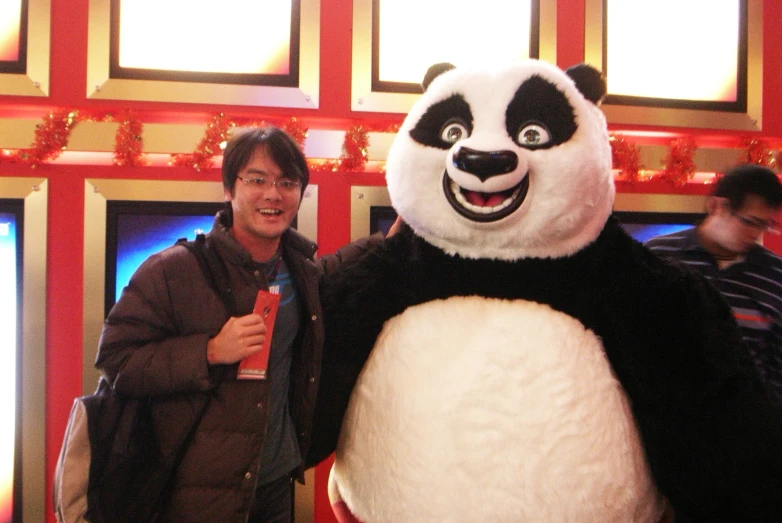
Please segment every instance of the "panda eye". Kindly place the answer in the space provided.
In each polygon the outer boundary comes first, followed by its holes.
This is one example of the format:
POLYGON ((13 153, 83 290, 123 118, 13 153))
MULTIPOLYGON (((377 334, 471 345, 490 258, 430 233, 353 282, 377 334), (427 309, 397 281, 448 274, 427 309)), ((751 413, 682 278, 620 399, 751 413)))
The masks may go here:
POLYGON ((460 140, 467 137, 469 133, 466 126, 460 122, 454 121, 449 122, 442 128, 440 138, 447 143, 455 143, 460 140))
POLYGON ((544 126, 540 124, 531 122, 522 126, 518 136, 518 143, 523 146, 532 147, 542 146, 548 143, 551 139, 548 129, 544 126))

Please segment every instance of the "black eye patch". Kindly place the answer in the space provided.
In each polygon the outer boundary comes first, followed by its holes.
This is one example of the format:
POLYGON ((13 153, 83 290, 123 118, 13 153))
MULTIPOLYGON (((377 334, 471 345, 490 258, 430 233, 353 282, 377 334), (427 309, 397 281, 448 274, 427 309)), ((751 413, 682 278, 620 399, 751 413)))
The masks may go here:
POLYGON ((565 142, 571 138, 577 129, 573 110, 566 97, 556 86, 539 76, 532 76, 518 88, 506 111, 506 127, 508 134, 519 146, 527 147, 519 139, 519 133, 525 124, 532 122, 538 122, 548 129, 551 139, 546 143, 535 148, 549 148, 565 142))
POLYGON ((409 134, 417 143, 446 150, 452 147, 454 143, 450 143, 442 139, 442 131, 446 124, 457 122, 462 123, 471 135, 473 128, 473 119, 469 104, 464 99, 461 95, 455 94, 448 98, 432 105, 420 119, 409 134))

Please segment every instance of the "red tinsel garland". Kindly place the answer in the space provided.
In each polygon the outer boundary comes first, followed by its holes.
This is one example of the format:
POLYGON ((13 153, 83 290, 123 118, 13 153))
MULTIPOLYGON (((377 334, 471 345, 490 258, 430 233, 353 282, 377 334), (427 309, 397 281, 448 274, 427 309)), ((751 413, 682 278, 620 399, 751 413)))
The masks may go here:
POLYGON ((696 166, 693 159, 697 146, 695 140, 691 137, 676 138, 672 143, 666 161, 665 169, 661 175, 662 179, 672 183, 678 187, 683 187, 693 178, 696 171, 696 166))
POLYGON ((355 124, 349 128, 345 135, 339 165, 340 170, 350 172, 363 170, 367 162, 369 141, 367 128, 360 124, 355 124))
POLYGON ((67 145, 73 127, 80 121, 78 111, 68 109, 51 112, 44 117, 42 123, 36 125, 34 142, 30 148, 22 149, 4 154, 0 158, 14 163, 19 162, 28 164, 34 168, 45 162, 54 160, 58 158, 67 145))
POLYGON ((204 135, 197 146, 195 152, 188 154, 176 154, 171 156, 170 164, 182 167, 192 167, 198 171, 203 172, 213 167, 213 158, 222 152, 221 145, 228 139, 229 131, 235 124, 222 113, 214 116, 207 126, 204 135))
POLYGON ((296 117, 292 117, 280 127, 297 142, 302 150, 304 150, 305 143, 307 136, 308 128, 302 125, 296 117))
POLYGON ((115 144, 113 158, 114 165, 132 167, 146 165, 147 163, 142 152, 143 148, 143 125, 140 121, 136 120, 130 111, 126 111, 121 114, 119 120, 120 124, 115 135, 115 144))
POLYGON ((641 168, 639 158, 641 153, 637 145, 627 141, 622 135, 610 135, 609 140, 611 146, 612 156, 612 165, 614 169, 619 169, 626 180, 632 183, 638 181, 639 172, 641 168))
POLYGON ((283 130, 293 138, 303 151, 308 133, 308 128, 301 123, 296 117, 291 117, 287 119, 268 119, 256 120, 238 119, 234 121, 234 126, 243 128, 256 127, 261 127, 274 126, 283 130))
POLYGON ((345 134, 342 147, 342 153, 338 159, 332 160, 308 160, 310 170, 314 172, 354 172, 363 170, 367 164, 369 140, 367 127, 361 124, 353 124, 345 134))
POLYGON ((774 151, 770 149, 766 141, 760 139, 754 138, 749 139, 745 138, 743 144, 746 148, 745 161, 746 163, 759 165, 770 168, 774 167, 776 163, 776 159, 774 151))

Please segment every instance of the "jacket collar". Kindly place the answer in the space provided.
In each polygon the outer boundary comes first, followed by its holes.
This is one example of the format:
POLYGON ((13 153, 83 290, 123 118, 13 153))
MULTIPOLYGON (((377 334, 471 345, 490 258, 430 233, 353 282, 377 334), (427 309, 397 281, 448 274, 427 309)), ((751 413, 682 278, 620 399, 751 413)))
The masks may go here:
MULTIPOLYGON (((231 222, 231 216, 227 209, 224 209, 219 211, 215 217, 213 228, 210 235, 220 246, 225 255, 236 261, 247 264, 252 262, 250 254, 238 243, 230 232, 231 222)), ((317 248, 317 244, 310 240, 294 229, 290 228, 283 235, 281 239, 283 250, 286 256, 294 253, 305 257, 309 259, 313 259, 317 248)))

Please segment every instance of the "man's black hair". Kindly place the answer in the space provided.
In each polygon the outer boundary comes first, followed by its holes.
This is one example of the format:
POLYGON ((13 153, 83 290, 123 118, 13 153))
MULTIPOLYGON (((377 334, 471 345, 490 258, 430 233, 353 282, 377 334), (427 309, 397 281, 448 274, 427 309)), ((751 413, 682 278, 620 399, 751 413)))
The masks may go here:
POLYGON ((744 164, 733 168, 728 171, 716 182, 712 195, 726 198, 729 202, 730 208, 735 211, 741 208, 747 195, 755 195, 761 197, 768 206, 779 209, 782 204, 782 186, 777 175, 771 170, 763 166, 751 164, 744 164))
POLYGON ((291 178, 300 182, 302 194, 309 181, 309 172, 305 157, 300 147, 289 135, 279 128, 268 126, 270 127, 254 128, 237 133, 230 139, 223 154, 222 177, 224 187, 233 195, 233 188, 239 172, 247 165, 256 149, 261 147, 280 169, 285 177, 291 178))

